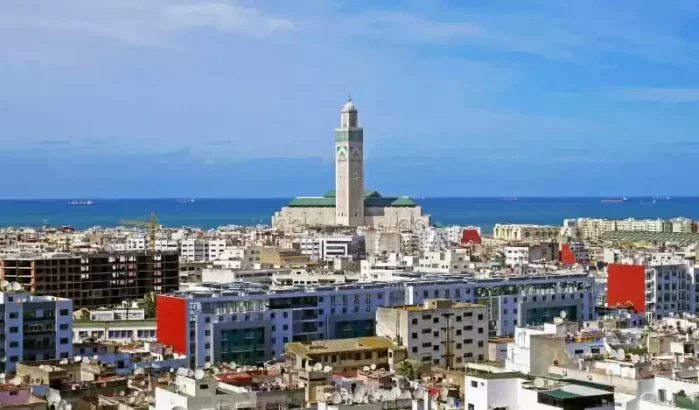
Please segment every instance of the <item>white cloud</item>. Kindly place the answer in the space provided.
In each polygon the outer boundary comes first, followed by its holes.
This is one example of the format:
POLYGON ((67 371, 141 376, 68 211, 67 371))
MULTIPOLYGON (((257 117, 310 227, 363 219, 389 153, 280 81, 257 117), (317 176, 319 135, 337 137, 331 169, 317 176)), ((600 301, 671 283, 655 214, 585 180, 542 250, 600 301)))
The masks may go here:
POLYGON ((664 88, 642 87, 622 88, 613 94, 619 98, 628 100, 667 103, 676 103, 699 102, 699 88, 664 88))
POLYGON ((103 1, 81 0, 66 0, 58 2, 47 2, 36 0, 6 0, 0 7, 0 25, 7 34, 16 36, 29 32, 42 32, 46 37, 63 34, 90 34, 111 39, 128 45, 143 46, 170 46, 177 37, 193 29, 203 29, 225 33, 233 33, 255 37, 263 37, 295 27, 290 20, 267 14, 258 9, 242 6, 237 2, 229 0, 216 0, 205 2, 190 0, 157 0, 139 1, 135 0, 103 1))

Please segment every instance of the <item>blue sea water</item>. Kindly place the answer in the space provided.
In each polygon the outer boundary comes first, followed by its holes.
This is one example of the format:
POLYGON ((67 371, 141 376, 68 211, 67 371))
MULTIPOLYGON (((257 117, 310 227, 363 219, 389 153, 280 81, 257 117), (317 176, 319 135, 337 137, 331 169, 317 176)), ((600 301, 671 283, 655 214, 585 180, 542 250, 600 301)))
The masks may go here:
MULTIPOLYGON (((116 226, 120 219, 135 219, 148 220, 150 212, 156 212, 161 223, 166 226, 187 226, 210 228, 228 224, 251 225, 270 222, 271 215, 289 201, 284 198, 268 198, 264 199, 197 199, 193 202, 185 202, 174 199, 98 199, 93 206, 70 206, 68 200, 0 200, 0 226, 40 226, 44 224, 55 226, 66 225, 81 229, 97 225, 104 226, 116 226)), ((613 218, 669 218, 682 216, 699 219, 699 197, 665 198, 640 198, 636 197, 622 203, 603 203, 600 198, 519 198, 515 200, 496 198, 415 198, 425 212, 431 214, 433 223, 481 226, 485 232, 491 232, 495 223, 527 223, 560 225, 565 218, 590 217, 613 218)))

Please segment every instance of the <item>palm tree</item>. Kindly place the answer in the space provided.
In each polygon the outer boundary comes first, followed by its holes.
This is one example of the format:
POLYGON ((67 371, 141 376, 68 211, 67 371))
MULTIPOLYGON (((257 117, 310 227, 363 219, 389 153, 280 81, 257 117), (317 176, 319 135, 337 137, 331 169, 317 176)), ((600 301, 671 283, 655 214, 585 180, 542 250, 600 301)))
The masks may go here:
POLYGON ((413 363, 408 360, 404 360, 397 365, 396 372, 400 375, 405 377, 408 379, 414 379, 415 377, 416 369, 413 363))

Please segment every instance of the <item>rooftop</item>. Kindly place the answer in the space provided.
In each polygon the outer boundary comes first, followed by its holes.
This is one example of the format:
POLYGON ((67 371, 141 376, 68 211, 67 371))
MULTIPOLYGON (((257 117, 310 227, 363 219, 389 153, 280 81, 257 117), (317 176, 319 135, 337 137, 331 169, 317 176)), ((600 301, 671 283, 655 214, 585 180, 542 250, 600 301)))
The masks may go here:
POLYGON ((372 336, 374 337, 367 337, 344 339, 336 339, 324 341, 316 341, 309 343, 294 342, 286 344, 286 350, 295 354, 304 356, 322 354, 337 353, 350 351, 354 352, 381 349, 405 349, 397 345, 390 339, 386 337, 372 336))
POLYGON ((610 241, 642 243, 659 243, 668 242, 677 243, 681 245, 687 245, 697 243, 699 243, 699 233, 662 232, 632 231, 609 231, 601 235, 600 239, 610 241))

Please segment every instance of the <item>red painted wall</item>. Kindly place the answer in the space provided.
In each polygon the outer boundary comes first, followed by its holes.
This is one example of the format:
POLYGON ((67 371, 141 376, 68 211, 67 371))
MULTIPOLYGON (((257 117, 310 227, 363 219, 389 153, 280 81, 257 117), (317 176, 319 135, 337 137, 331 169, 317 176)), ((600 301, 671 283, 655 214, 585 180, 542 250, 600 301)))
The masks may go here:
POLYGON ((159 342, 173 347, 174 352, 182 354, 187 354, 187 346, 188 340, 187 336, 188 328, 188 310, 187 299, 179 297, 164 295, 157 295, 156 300, 156 335, 159 342))
POLYGON ((569 264, 572 265, 576 263, 576 258, 574 253, 571 249, 569 244, 564 242, 561 246, 560 257, 560 261, 565 264, 569 264))
POLYGON ((607 302, 609 307, 630 302, 631 302, 637 312, 645 312, 645 267, 641 265, 608 264, 608 269, 607 292, 607 302))
POLYGON ((482 240, 477 230, 475 229, 465 229, 462 233, 462 238, 461 243, 465 245, 471 243, 471 242, 475 243, 480 244, 482 240))

